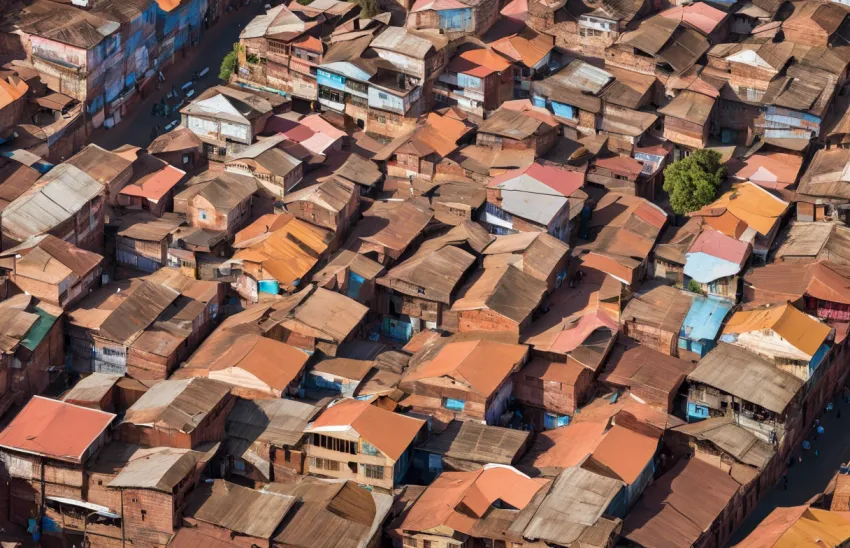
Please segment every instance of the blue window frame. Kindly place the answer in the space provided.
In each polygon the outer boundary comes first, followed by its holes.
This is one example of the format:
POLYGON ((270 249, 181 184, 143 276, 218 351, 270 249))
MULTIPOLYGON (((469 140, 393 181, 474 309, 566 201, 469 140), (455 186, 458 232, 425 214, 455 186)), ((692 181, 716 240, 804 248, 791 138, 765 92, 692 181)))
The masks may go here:
POLYGON ((709 411, 708 407, 696 404, 692 402, 688 402, 688 417, 689 421, 692 419, 697 421, 709 418, 709 411))
POLYGON ((463 411, 465 407, 465 402, 464 400, 449 398, 445 398, 444 408, 455 411, 463 411))

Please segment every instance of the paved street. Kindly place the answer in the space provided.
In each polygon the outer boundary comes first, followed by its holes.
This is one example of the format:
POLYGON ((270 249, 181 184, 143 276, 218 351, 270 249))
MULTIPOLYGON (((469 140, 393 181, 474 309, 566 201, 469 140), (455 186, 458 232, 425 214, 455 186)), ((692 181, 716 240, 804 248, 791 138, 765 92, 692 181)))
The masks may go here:
POLYGON ((160 101, 175 85, 179 92, 181 86, 191 80, 193 74, 208 67, 210 72, 194 85, 195 97, 209 87, 219 84, 218 74, 222 59, 232 48, 246 24, 262 11, 262 2, 255 0, 252 4, 229 14, 223 14, 217 24, 204 32, 199 43, 187 51, 184 59, 180 53, 176 56, 174 65, 164 74, 166 80, 157 92, 152 88, 149 96, 143 101, 136 105, 127 118, 111 129, 101 128, 92 133, 91 141, 106 149, 111 150, 125 144, 129 144, 145 147, 151 142, 151 129, 159 124, 161 133, 170 121, 179 120, 179 114, 171 112, 168 118, 151 115, 153 103, 160 101))
MULTIPOLYGON (((850 423, 850 405, 841 401, 840 396, 834 400, 836 407, 832 412, 821 417, 821 422, 826 432, 812 443, 812 450, 802 452, 803 464, 795 463, 788 471, 789 484, 787 492, 783 487, 781 481, 769 492, 736 532, 732 539, 731 544, 739 542, 748 534, 773 510, 778 507, 787 507, 805 504, 810 499, 823 491, 841 464, 850 460, 850 438, 847 434, 850 423), (839 419, 836 412, 840 408, 842 415, 839 419), (813 456, 816 448, 819 452, 819 457, 813 456)), ((800 452, 794 454, 795 459, 800 452)))

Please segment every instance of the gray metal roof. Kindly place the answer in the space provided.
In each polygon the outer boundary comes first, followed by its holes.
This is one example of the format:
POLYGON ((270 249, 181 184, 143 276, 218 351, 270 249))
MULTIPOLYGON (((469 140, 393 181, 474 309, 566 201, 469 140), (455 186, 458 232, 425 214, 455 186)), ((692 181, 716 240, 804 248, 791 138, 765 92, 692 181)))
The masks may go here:
POLYGON ((130 461, 108 485, 113 488, 130 488, 149 489, 166 492, 171 492, 176 485, 190 474, 204 455, 203 453, 186 449, 166 448, 159 448, 154 452, 130 461))
POLYGON ((93 178, 75 166, 65 163, 55 167, 38 181, 32 190, 17 198, 0 213, 3 233, 18 241, 22 241, 29 237, 46 233, 78 213, 83 206, 103 191, 103 187, 93 178))
POLYGON ((528 506, 521 511, 511 527, 511 531, 522 534, 523 538, 532 541, 541 540, 549 544, 571 546, 586 530, 595 526, 624 485, 621 481, 610 478, 576 467, 565 468, 555 480, 548 490, 544 489, 539 492, 528 506))
POLYGON ((721 342, 702 359, 697 367, 688 377, 690 381, 707 385, 755 404, 781 415, 803 386, 803 381, 787 372, 781 370, 752 353, 736 346, 721 342))

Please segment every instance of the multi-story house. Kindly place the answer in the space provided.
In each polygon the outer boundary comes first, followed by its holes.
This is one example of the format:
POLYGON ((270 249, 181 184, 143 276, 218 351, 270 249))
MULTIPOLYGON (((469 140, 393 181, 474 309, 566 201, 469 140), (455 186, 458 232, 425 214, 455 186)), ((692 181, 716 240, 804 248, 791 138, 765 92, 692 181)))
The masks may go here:
POLYGON ((86 250, 97 252, 103 248, 104 212, 104 187, 94 179, 78 168, 66 163, 55 167, 39 179, 31 189, 14 200, 0 214, 0 221, 2 236, 2 247, 6 249, 19 244, 34 236, 50 234, 86 250), (62 196, 55 201, 48 196, 62 196), (52 204, 50 208, 45 208, 44 203, 52 204))
POLYGON ((202 93, 187 106, 181 109, 182 125, 187 127, 204 142, 208 160, 223 161, 226 155, 236 153, 254 143, 257 134, 263 130, 268 119, 273 113, 274 106, 265 98, 250 92, 225 86, 216 86, 202 93))
POLYGON ((414 443, 421 438, 426 423, 422 420, 394 413, 373 405, 366 401, 343 399, 323 411, 304 431, 309 435, 304 449, 309 459, 306 469, 307 473, 323 477, 348 479, 382 492, 390 492, 401 483, 411 463, 414 443))
POLYGON ((103 257, 97 254, 77 248, 72 244, 48 234, 31 238, 22 244, 6 250, 0 256, 6 258, 11 264, 2 268, 7 274, 11 282, 19 289, 41 300, 63 307, 67 307, 89 293, 90 289, 99 285, 101 281, 103 257))

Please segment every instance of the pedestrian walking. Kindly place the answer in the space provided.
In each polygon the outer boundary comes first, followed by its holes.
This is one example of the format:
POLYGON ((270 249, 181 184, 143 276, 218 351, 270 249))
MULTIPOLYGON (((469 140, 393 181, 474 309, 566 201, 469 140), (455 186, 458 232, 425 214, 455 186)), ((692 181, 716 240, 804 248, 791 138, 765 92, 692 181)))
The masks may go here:
POLYGON ((823 426, 818 426, 817 430, 817 434, 819 435, 823 435, 825 430, 823 426))
POLYGON ((798 458, 798 464, 802 464, 803 460, 803 459, 802 455, 799 455, 798 458))
POLYGON ((788 479, 787 474, 783 474, 783 480, 784 490, 787 491, 788 487, 788 479))
POLYGON ((828 403, 826 408, 827 412, 831 412, 833 410, 834 406, 832 401, 828 402, 828 403))
POLYGON ((814 451, 814 456, 817 457, 819 456, 819 452, 816 448, 814 451))

